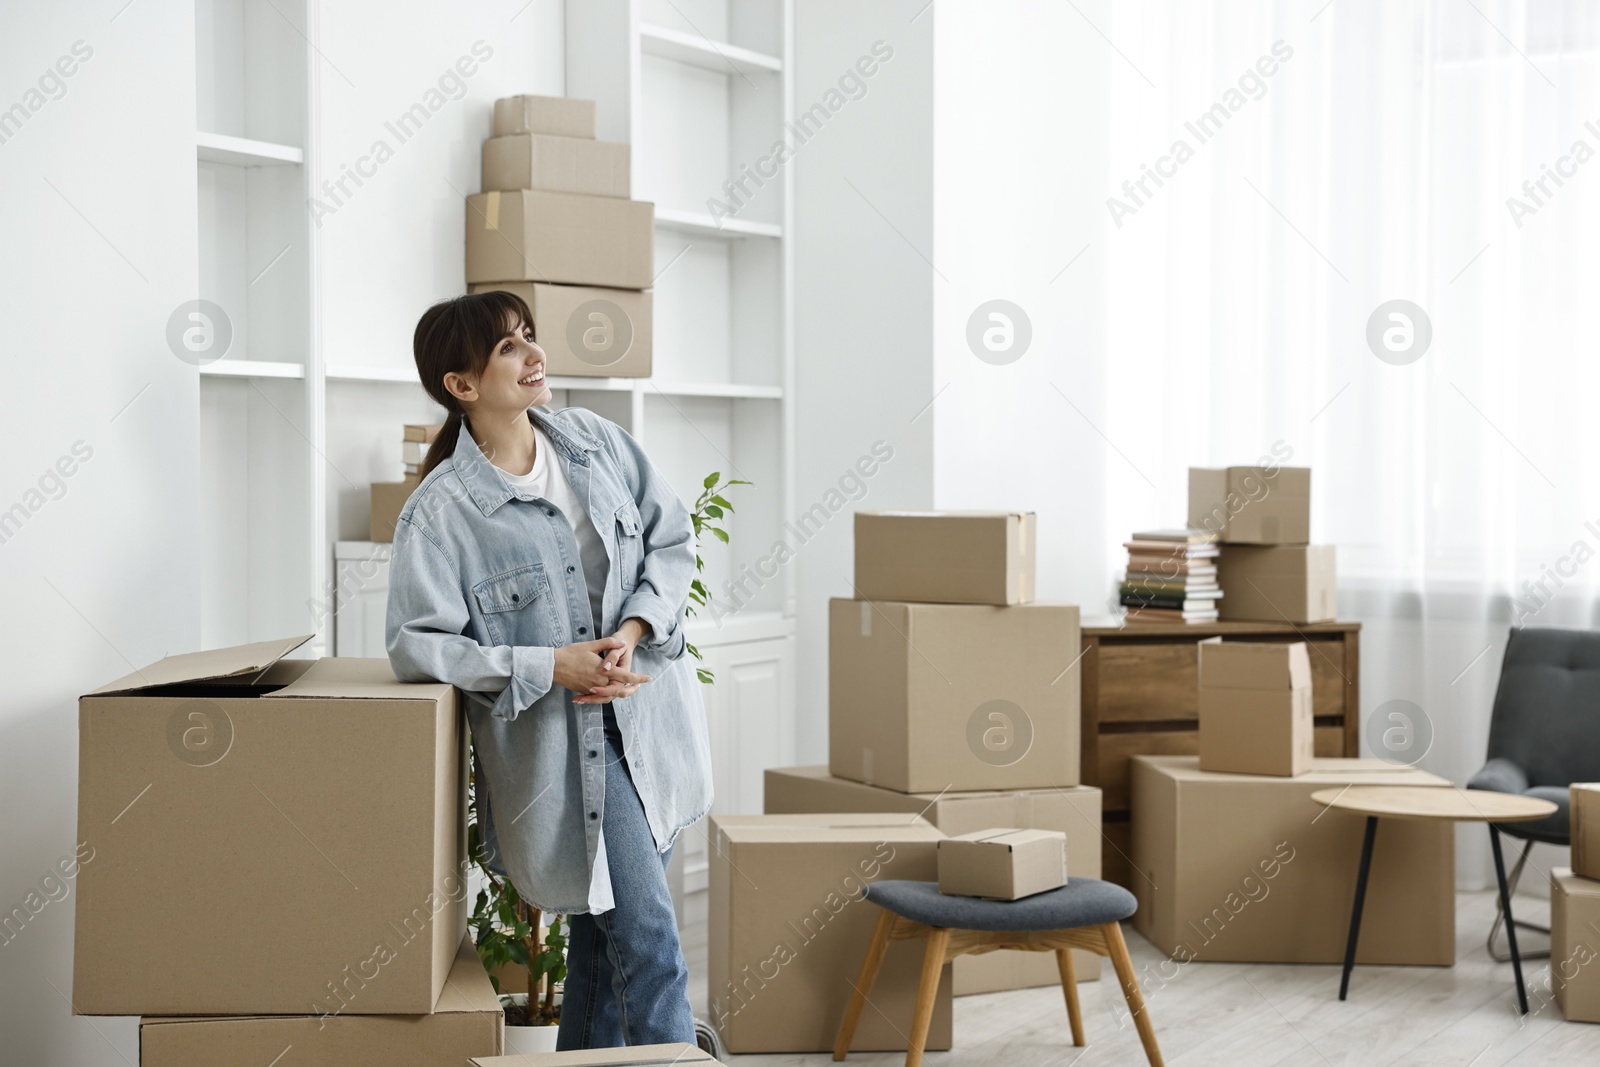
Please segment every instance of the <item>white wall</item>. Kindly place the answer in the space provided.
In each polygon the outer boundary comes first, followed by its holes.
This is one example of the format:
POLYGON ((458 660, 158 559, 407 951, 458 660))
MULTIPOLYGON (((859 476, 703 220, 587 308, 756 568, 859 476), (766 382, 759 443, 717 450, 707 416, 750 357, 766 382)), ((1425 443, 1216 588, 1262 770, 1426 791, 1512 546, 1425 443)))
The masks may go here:
POLYGON ((854 508, 925 508, 933 506, 933 421, 925 409, 934 392, 930 358, 938 280, 926 260, 934 246, 934 11, 921 0, 863 5, 845 0, 808 0, 795 6, 795 110, 802 111, 821 101, 880 39, 894 51, 866 82, 866 95, 844 103, 798 150, 790 164, 796 185, 796 335, 797 503, 800 514, 826 499, 880 439, 893 448, 893 457, 866 480, 861 499, 839 511, 797 550, 797 759, 803 763, 826 761, 827 714, 827 598, 851 595, 854 508))
MULTIPOLYGON (((0 707, 0 810, 0 914, 36 906, 37 916, 0 936, 0 1041, 6 1063, 107 1066, 137 1061, 134 1020, 71 1017, 72 880, 48 880, 76 845, 77 695, 168 653, 197 647, 198 374, 166 347, 167 317, 196 290, 196 209, 194 31, 191 5, 163 0, 131 5, 7 5, 0 31, 0 109, 10 109, 79 40, 92 52, 58 90, 0 144, 0 292, 6 293, 0 360, 8 403, 5 461, 0 471, 0 511, 20 504, 29 512, 19 531, 7 524, 0 547, 0 663, 7 685, 0 707), (80 440, 89 457, 58 485, 40 481, 80 440)), ((82 827, 88 845, 115 828, 82 827)))

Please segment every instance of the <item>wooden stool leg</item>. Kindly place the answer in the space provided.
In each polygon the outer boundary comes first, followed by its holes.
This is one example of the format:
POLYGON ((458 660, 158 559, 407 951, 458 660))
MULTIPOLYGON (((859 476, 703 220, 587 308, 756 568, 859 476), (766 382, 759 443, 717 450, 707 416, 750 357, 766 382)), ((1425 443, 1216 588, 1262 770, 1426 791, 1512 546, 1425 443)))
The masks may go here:
POLYGON ((1105 942, 1151 1067, 1165 1067, 1126 945, 1118 922, 1109 922, 1099 927, 1105 942))
POLYGON ((857 981, 855 989, 844 1016, 834 1049, 832 1058, 836 1061, 845 1059, 861 1016, 879 972, 889 944, 889 936, 895 920, 894 914, 887 910, 880 910, 880 915, 857 981))
POLYGON ((919 1067, 923 1053, 935 1005, 940 978, 945 961, 944 956, 951 932, 949 928, 934 928, 930 930, 918 989, 914 1019, 904 1067, 919 1067))
POLYGON ((1085 1042, 1080 1011, 1075 968, 1071 949, 1067 948, 1055 949, 1074 1045, 1080 1047, 1084 1046, 1085 1042))

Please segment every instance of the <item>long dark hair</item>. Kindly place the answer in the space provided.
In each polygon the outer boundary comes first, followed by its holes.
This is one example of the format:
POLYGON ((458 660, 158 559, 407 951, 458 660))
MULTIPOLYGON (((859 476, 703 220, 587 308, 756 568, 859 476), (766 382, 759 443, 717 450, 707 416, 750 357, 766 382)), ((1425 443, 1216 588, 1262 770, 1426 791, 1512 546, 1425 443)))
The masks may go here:
POLYGON ((430 447, 419 472, 423 479, 454 451, 467 414, 442 382, 447 373, 475 376, 483 374, 498 343, 518 321, 533 329, 534 321, 530 310, 522 297, 507 291, 490 291, 459 296, 433 305, 421 316, 414 332, 414 357, 421 384, 431 397, 448 412, 445 424, 430 447))

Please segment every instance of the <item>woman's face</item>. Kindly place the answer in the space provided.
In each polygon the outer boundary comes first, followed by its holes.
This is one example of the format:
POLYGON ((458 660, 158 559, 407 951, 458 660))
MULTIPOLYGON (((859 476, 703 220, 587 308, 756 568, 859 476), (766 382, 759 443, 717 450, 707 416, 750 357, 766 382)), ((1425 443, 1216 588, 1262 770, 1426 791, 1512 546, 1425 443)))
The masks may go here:
POLYGON ((549 402, 553 395, 545 380, 545 353, 533 340, 534 334, 531 326, 519 322, 500 339, 478 383, 479 398, 474 406, 485 409, 518 412, 549 402))

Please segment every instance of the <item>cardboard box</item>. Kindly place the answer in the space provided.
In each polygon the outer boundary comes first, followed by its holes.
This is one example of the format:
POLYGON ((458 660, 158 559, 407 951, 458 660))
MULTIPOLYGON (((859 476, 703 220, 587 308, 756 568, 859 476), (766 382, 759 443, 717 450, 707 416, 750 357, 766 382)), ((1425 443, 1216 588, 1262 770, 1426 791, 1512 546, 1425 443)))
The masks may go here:
POLYGON ((716 1060, 696 1046, 683 1043, 595 1049, 537 1054, 530 1054, 471 1059, 469 1063, 475 1067, 667 1067, 678 1064, 717 1064, 716 1060))
POLYGON ((517 294, 527 303, 535 319, 536 341, 547 356, 547 374, 561 376, 614 377, 649 377, 652 367, 652 292, 523 282, 476 283, 469 288, 472 294, 499 289, 517 294))
POLYGON ((469 283, 517 281, 533 281, 630 289, 648 289, 654 277, 654 206, 651 202, 530 190, 507 192, 493 191, 469 196, 466 211, 466 249, 465 280, 469 283))
POLYGON ((1062 887, 1067 883, 1066 838, 1061 832, 1033 829, 993 828, 948 838, 938 843, 938 878, 940 893, 1012 901, 1062 887))
POLYGON ((1227 621, 1261 621, 1303 623, 1334 621, 1337 617, 1335 546, 1253 546, 1223 545, 1218 562, 1218 582, 1225 594, 1218 603, 1220 619, 1227 621))
POLYGON ((1574 783, 1569 787, 1571 858, 1571 871, 1580 877, 1588 879, 1600 879, 1600 783, 1574 783))
MULTIPOLYGON (((1133 888, 1139 904, 1133 923, 1144 936, 1177 960, 1289 963, 1342 963, 1366 819, 1324 808, 1309 799, 1315 791, 1352 784, 1451 786, 1447 779, 1377 760, 1317 758, 1311 771, 1293 779, 1201 772, 1197 757, 1136 756, 1132 761, 1133 888)), ((1454 824, 1446 820, 1383 819, 1377 830, 1356 960, 1363 964, 1452 965, 1455 961, 1454 824)))
POLYGON ((523 133, 489 138, 484 142, 481 158, 483 191, 528 189, 589 195, 627 198, 630 194, 630 146, 625 143, 600 141, 582 138, 523 133))
POLYGON ((1264 467, 1232 467, 1224 468, 1189 468, 1188 526, 1217 532, 1224 543, 1282 544, 1304 544, 1310 540, 1310 468, 1278 467, 1272 474, 1264 467))
MULTIPOLYGON (((713 817, 709 884, 709 988, 711 1020, 730 1052, 825 1052, 832 1048, 878 919, 879 909, 863 899, 865 884, 882 879, 935 880, 937 842, 944 835, 923 819, 895 814, 807 814, 713 817)), ((863 1014, 852 1048, 861 1051, 904 1051, 926 943, 905 939, 891 944, 871 996, 874 1009, 863 1014)), ((951 1048, 951 989, 948 967, 942 975, 926 1048, 951 1048)))
POLYGON ((168 657, 79 698, 78 840, 94 850, 77 877, 73 986, 74 1013, 88 1015, 295 1014, 424 1014, 437 1004, 466 928, 464 719, 451 685, 398 683, 387 659, 283 659, 311 635, 168 657))
POLYGON ((370 487, 369 538, 372 542, 389 543, 393 541, 399 516, 411 494, 420 484, 421 474, 407 474, 402 482, 395 483, 381 482, 372 483, 370 487))
POLYGON ((526 133, 592 139, 596 136, 595 101, 589 100, 531 95, 520 95, 496 100, 493 108, 492 137, 499 137, 526 133))
POLYGON ((1007 607, 832 599, 829 620, 829 765, 834 775, 906 792, 1063 787, 1079 784, 1080 643, 1079 608, 1063 604, 1030 604, 1007 607))
MULTIPOLYGON (((1055 830, 1066 834, 1068 869, 1078 876, 1101 877, 1101 790, 1087 786, 1031 791, 996 791, 904 793, 832 776, 825 765, 766 770, 764 808, 767 813, 796 814, 820 812, 902 812, 908 817, 922 816, 946 834, 957 835, 998 825, 1055 830)), ((1039 986, 1059 986, 1059 974, 1053 954, 1011 950, 958 957, 952 963, 953 993, 957 996, 1039 986)), ((1080 982, 1099 979, 1101 957, 1090 952, 1074 950, 1075 972, 1080 982)))
POLYGON ((1308 772, 1313 760, 1314 729, 1311 670, 1306 643, 1271 644, 1252 642, 1224 642, 1220 636, 1199 642, 1199 765, 1201 770, 1247 774, 1294 776, 1308 772))
POLYGON ((418 1015, 319 1015, 144 1017, 139 1022, 140 1067, 208 1067, 224 1063, 269 1065, 292 1046, 292 1062, 299 1067, 430 1067, 459 1063, 473 1056, 498 1057, 504 1050, 504 1015, 470 938, 462 939, 447 980, 430 1013, 418 1015))
MULTIPOLYGON (((1551 960, 1550 977, 1555 999, 1568 1021, 1600 1022, 1600 882, 1577 875, 1571 868, 1554 868, 1551 873, 1551 960)), ((1529 989, 1531 1000, 1537 991, 1529 989)))
POLYGON ((1036 517, 1033 512, 951 511, 947 512, 859 511, 855 515, 855 594, 858 599, 916 602, 1009 605, 1033 602, 1035 585, 1036 517))

